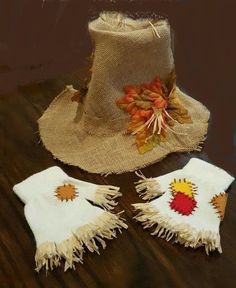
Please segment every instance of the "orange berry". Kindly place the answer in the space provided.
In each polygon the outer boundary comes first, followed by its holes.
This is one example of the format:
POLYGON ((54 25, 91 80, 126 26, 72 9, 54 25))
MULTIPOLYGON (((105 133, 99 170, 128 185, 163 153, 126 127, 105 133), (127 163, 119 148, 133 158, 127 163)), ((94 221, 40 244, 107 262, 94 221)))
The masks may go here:
POLYGON ((125 103, 130 103, 134 101, 133 97, 132 97, 128 95, 127 95, 124 97, 125 103))
POLYGON ((136 87, 132 85, 128 85, 124 87, 124 90, 126 94, 132 94, 130 95, 137 94, 136 89, 136 87))
POLYGON ((132 121, 135 120, 139 120, 140 118, 140 116, 135 113, 132 117, 132 121))
POLYGON ((116 99, 116 104, 124 104, 125 103, 124 99, 124 95, 123 97, 120 97, 116 99))
POLYGON ((151 110, 143 110, 140 112, 140 116, 144 117, 148 119, 150 118, 153 113, 153 111, 151 110))
POLYGON ((129 103, 125 109, 126 112, 130 113, 135 105, 134 101, 133 103, 129 103))
POLYGON ((131 115, 135 115, 136 111, 137 113, 138 108, 135 106, 134 106, 130 113, 131 115))

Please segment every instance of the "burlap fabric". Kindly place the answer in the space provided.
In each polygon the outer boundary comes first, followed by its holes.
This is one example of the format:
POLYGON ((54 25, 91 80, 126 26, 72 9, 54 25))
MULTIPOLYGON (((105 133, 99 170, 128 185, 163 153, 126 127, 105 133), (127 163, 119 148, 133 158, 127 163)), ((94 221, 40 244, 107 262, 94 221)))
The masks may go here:
POLYGON ((175 130, 186 135, 177 135, 169 131, 166 142, 162 143, 151 151, 141 155, 135 147, 133 136, 125 134, 129 120, 129 116, 117 107, 115 100, 124 94, 123 87, 128 84, 138 84, 151 81, 158 75, 164 80, 174 67, 174 62, 171 47, 170 27, 166 20, 151 21, 155 28, 149 23, 150 19, 134 20, 121 14, 103 13, 99 18, 89 23, 89 32, 95 44, 95 48, 91 80, 88 87, 88 91, 83 103, 72 102, 71 99, 74 93, 74 89, 68 86, 51 104, 39 120, 39 129, 41 138, 45 146, 55 157, 68 164, 78 166, 87 171, 95 173, 119 173, 136 170, 160 160, 170 153, 197 150, 204 139, 208 126, 209 112, 202 104, 177 89, 179 97, 184 105, 188 110, 193 122, 192 124, 175 124, 175 130), (161 38, 156 36, 155 29, 161 38))

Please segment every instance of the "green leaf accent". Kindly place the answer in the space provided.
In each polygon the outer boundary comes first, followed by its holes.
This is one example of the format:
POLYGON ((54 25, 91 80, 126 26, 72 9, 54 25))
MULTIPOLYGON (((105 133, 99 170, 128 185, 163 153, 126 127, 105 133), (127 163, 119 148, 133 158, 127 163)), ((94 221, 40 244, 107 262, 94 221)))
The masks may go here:
POLYGON ((159 135, 154 135, 142 146, 138 148, 140 149, 138 149, 140 154, 143 154, 147 152, 152 150, 154 148, 159 144, 161 140, 159 135))
POLYGON ((119 108, 123 110, 125 110, 128 104, 118 104, 119 108))

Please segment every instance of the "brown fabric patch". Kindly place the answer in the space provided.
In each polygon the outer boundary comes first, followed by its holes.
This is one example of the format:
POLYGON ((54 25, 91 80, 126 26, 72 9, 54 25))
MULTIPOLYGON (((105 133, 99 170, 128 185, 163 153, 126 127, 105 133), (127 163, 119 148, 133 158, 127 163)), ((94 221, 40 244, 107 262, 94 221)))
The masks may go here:
POLYGON ((57 187, 56 192, 56 196, 59 200, 64 201, 64 200, 66 201, 70 200, 73 201, 78 195, 78 194, 74 185, 70 184, 65 184, 61 186, 59 186, 57 187))
POLYGON ((210 204, 213 205, 214 208, 218 214, 218 215, 221 220, 221 222, 224 218, 226 205, 227 203, 228 194, 224 192, 217 195, 216 195, 211 199, 210 204))
POLYGON ((65 89, 51 104, 39 120, 39 130, 42 141, 45 146, 55 157, 65 163, 76 166, 93 173, 120 173, 136 170, 161 160, 170 153, 196 150, 200 151, 207 132, 209 115, 209 111, 199 102, 185 94, 177 88, 176 92, 182 104, 188 111, 193 123, 180 124, 176 123, 175 131, 186 135, 178 135, 169 131, 166 141, 157 146, 152 150, 141 156, 133 144, 133 137, 125 134, 128 122, 128 115, 118 108, 115 102, 117 98, 123 95, 123 87, 129 83, 134 85, 151 81, 158 74, 164 81, 174 68, 174 63, 171 45, 170 27, 166 20, 152 21, 161 38, 156 37, 148 20, 135 20, 127 18, 120 14, 112 14, 108 13, 89 23, 89 31, 96 44, 95 48, 91 80, 88 87, 88 91, 82 103, 71 102, 71 98, 74 92, 71 88, 65 89))

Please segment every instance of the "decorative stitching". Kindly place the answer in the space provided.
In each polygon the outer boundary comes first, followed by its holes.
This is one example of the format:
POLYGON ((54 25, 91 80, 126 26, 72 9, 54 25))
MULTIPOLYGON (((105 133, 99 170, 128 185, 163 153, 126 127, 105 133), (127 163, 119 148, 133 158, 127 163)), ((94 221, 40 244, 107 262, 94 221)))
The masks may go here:
POLYGON ((77 196, 78 198, 78 193, 75 186, 71 184, 63 184, 65 185, 58 186, 56 189, 56 195, 55 195, 58 199, 59 200, 63 201, 65 200, 67 202, 69 200, 73 201, 77 196))
POLYGON ((178 213, 182 215, 188 216, 192 214, 197 206, 197 202, 195 199, 197 188, 195 184, 183 178, 178 180, 174 179, 170 184, 170 189, 173 196, 173 197, 169 203, 171 209, 178 213))
POLYGON ((223 220, 225 212, 225 208, 227 203, 228 194, 224 192, 223 192, 219 194, 214 196, 209 203, 212 205, 221 221, 223 220))

